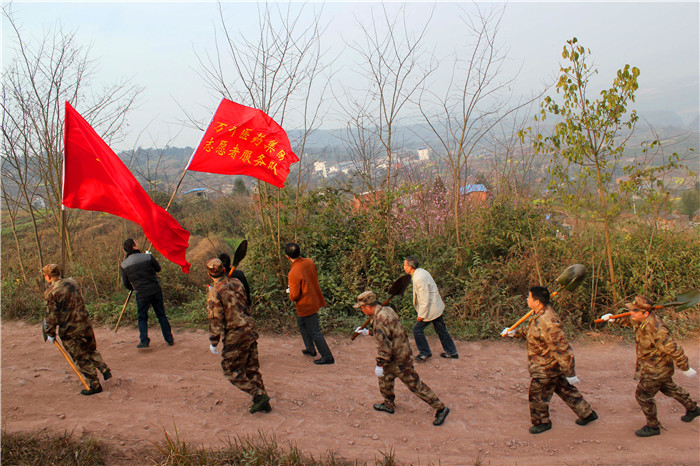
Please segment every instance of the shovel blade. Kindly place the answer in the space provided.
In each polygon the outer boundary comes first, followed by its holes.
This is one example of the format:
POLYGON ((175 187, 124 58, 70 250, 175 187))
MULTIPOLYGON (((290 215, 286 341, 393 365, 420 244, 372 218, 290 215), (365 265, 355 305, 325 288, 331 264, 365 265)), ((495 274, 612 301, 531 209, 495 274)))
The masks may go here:
POLYGON ((582 264, 573 264, 566 269, 555 281, 557 283, 564 289, 568 291, 573 291, 581 284, 586 274, 586 267, 582 264))

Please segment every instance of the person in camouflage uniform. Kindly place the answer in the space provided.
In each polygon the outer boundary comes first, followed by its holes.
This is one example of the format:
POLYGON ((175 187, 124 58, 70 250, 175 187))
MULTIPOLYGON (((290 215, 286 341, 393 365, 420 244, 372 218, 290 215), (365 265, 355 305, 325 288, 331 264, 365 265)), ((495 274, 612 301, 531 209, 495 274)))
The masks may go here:
POLYGON ((226 277, 225 269, 220 259, 216 258, 209 260, 206 264, 207 271, 214 283, 210 288, 207 297, 207 306, 209 322, 210 351, 214 354, 218 354, 217 346, 219 341, 223 341, 222 360, 223 375, 236 387, 254 397, 249 412, 271 412, 270 399, 266 392, 259 366, 257 343, 258 336, 254 322, 248 310, 244 288, 240 280, 226 277))
POLYGON ((561 322, 549 303, 550 296, 547 288, 536 286, 530 289, 527 301, 528 307, 535 312, 525 333, 522 328, 508 332, 505 328, 503 333, 512 337, 517 336, 526 338, 531 381, 529 389, 529 404, 532 425, 528 430, 535 435, 551 429, 552 424, 549 414, 549 404, 555 392, 574 412, 579 417, 575 424, 586 425, 599 417, 575 386, 580 381, 575 373, 575 362, 573 352, 564 335, 561 322))
POLYGON ((44 295, 46 306, 44 329, 48 342, 55 342, 57 326, 61 342, 83 375, 90 389, 83 389, 80 393, 84 395, 92 395, 103 391, 97 375, 98 369, 102 374, 104 380, 108 380, 113 375, 97 350, 95 336, 80 288, 73 278, 60 279, 61 272, 58 264, 47 264, 42 270, 45 280, 50 284, 44 295))
MULTIPOLYGON (((394 384, 397 377, 417 396, 437 411, 433 424, 437 426, 443 424, 450 410, 437 396, 428 385, 422 382, 414 367, 407 333, 394 310, 389 307, 379 305, 375 294, 371 291, 365 291, 357 297, 357 303, 353 306, 360 309, 365 315, 375 317, 372 332, 377 343, 378 353, 376 360, 375 374, 379 379, 379 388, 385 402, 374 405, 374 409, 392 414, 395 409, 395 401, 394 384)), ((369 336, 370 330, 357 328, 357 333, 369 336)))
MULTIPOLYGON (((636 390, 635 397, 646 418, 647 424, 635 432, 638 437, 659 436, 661 424, 657 416, 657 410, 654 397, 659 392, 676 400, 686 408, 686 414, 681 417, 682 422, 690 422, 700 415, 700 409, 687 391, 673 382, 674 364, 688 377, 694 376, 697 372, 689 366, 688 358, 682 349, 670 335, 662 320, 652 312, 653 304, 647 297, 637 296, 633 302, 625 305, 630 311, 630 317, 616 319, 624 326, 632 327, 635 333, 636 349, 636 359, 635 380, 639 381, 636 390)), ((608 321, 613 314, 604 314, 601 319, 608 321)))

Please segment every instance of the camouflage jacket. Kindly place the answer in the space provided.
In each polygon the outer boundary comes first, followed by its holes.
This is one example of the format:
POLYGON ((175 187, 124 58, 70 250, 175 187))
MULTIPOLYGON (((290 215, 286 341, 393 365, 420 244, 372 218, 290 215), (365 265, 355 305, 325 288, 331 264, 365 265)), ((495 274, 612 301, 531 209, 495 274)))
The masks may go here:
POLYGON ((234 329, 239 336, 247 336, 255 332, 255 324, 247 308, 245 290, 240 280, 224 277, 216 280, 209 290, 207 297, 207 307, 210 333, 209 338, 212 345, 216 346, 220 340, 225 340, 228 333, 234 329))
POLYGON ((674 363, 680 370, 687 370, 689 366, 688 358, 681 347, 671 336, 660 317, 651 312, 648 317, 642 322, 633 321, 630 317, 615 319, 623 326, 632 327, 635 333, 636 349, 636 358, 635 378, 656 378, 661 379, 673 376, 674 372, 674 363))
POLYGON ((393 362, 401 362, 406 363, 412 361, 412 353, 408 339, 407 333, 394 310, 389 307, 379 306, 374 315, 373 335, 377 343, 378 353, 376 360, 377 366, 384 366, 393 362))
MULTIPOLYGON (((556 377, 562 374, 567 377, 573 377, 575 373, 575 364, 573 352, 564 335, 561 322, 551 306, 546 306, 539 314, 535 312, 532 317, 525 336, 527 343, 529 370, 531 378, 547 378, 556 377)), ((524 336, 521 330, 519 335, 524 336)))
POLYGON ((57 325, 59 328, 59 336, 64 340, 93 331, 89 316, 85 306, 84 299, 77 282, 72 278, 54 280, 44 294, 44 298, 46 302, 45 329, 47 336, 55 338, 57 325))

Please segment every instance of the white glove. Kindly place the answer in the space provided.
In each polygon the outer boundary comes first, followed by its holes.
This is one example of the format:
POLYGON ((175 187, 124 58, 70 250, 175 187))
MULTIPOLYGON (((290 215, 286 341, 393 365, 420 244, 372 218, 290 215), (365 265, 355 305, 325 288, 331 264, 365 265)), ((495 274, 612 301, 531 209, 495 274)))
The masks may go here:
POLYGON ((365 328, 366 329, 362 329, 362 328, 358 326, 355 330, 355 333, 365 335, 363 336, 368 336, 369 334, 369 330, 365 328))
POLYGON ((288 287, 286 290, 286 294, 289 294, 290 293, 290 289, 288 287))
POLYGON ((613 314, 609 313, 607 313, 600 317, 600 319, 607 322, 608 321, 609 321, 613 314))
POLYGON ((514 337, 516 332, 515 330, 507 330, 509 329, 507 326, 506 329, 505 327, 501 333, 501 336, 505 336, 514 337))
POLYGON ((689 369, 685 371, 680 371, 687 377, 694 377, 697 373, 697 371, 692 368, 689 367, 689 369))
POLYGON ((566 377, 568 383, 575 385, 581 382, 575 374, 573 377, 566 377))
POLYGON ((219 352, 216 347, 215 345, 210 344, 210 346, 209 348, 212 354, 219 354, 219 352))
POLYGON ((152 254, 150 250, 148 250, 144 252, 146 253, 144 254, 150 254, 148 255, 152 254))
POLYGON ((379 377, 383 377, 384 375, 384 370, 382 366, 376 366, 374 371, 376 376, 379 377))
POLYGON ((48 336, 47 337, 47 341, 51 343, 54 343, 55 339, 54 337, 48 336))

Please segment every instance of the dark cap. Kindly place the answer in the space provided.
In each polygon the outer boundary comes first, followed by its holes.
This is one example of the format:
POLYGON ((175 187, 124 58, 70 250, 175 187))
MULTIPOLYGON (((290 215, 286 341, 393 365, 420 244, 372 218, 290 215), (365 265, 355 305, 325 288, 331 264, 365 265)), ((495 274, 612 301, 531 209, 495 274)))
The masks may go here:
POLYGON ((48 276, 51 277, 56 277, 60 276, 60 268, 58 264, 57 264, 51 263, 53 264, 48 264, 43 267, 42 270, 43 274, 48 276))
POLYGON ((206 262, 207 273, 213 278, 217 278, 225 274, 225 270, 223 264, 221 260, 217 258, 213 258, 206 262))
POLYGON ((625 304, 625 307, 631 311, 642 312, 648 311, 651 312, 653 308, 653 302, 648 298, 644 296, 636 296, 635 300, 631 303, 625 304))
POLYGON ((355 308, 359 308, 363 305, 373 305, 377 303, 377 299, 375 293, 371 291, 366 291, 357 296, 357 303, 352 306, 355 308))

